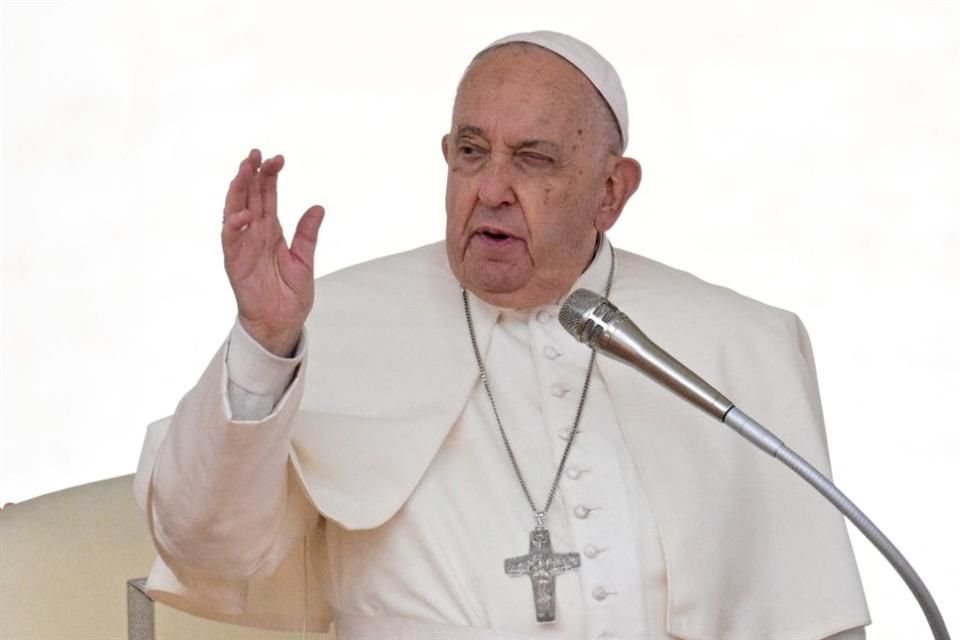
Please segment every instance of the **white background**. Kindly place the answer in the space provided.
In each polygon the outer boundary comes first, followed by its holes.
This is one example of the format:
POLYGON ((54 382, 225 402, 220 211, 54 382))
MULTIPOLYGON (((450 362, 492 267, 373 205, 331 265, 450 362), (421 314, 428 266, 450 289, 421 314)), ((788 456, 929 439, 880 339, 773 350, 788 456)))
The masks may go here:
MULTIPOLYGON (((314 201, 328 208, 319 248, 317 274, 442 237, 444 167, 439 149, 458 76, 474 51, 505 33, 540 28, 568 31, 592 43, 617 66, 628 92, 632 118, 630 153, 645 165, 644 181, 612 235, 613 242, 802 315, 816 350, 836 480, 910 557, 960 635, 960 561, 957 518, 960 374, 960 10, 957 3, 909 0, 806 2, 756 0, 590 3, 487 1, 461 5, 432 2, 401 8, 394 4, 267 3, 3 2, 3 158, 2 403, 0 407, 0 504, 133 471, 146 423, 170 413, 227 333, 235 313, 218 251, 222 198, 236 165, 251 145, 288 156, 281 182, 281 217, 288 227, 314 201)), ((905 587, 855 530, 853 536, 875 622, 871 638, 922 637, 924 622, 905 587)))

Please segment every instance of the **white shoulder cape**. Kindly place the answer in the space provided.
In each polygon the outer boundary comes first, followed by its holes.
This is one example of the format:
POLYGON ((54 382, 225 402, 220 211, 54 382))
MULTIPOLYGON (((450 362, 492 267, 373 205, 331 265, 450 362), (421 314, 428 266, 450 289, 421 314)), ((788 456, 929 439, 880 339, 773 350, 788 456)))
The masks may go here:
MULTIPOLYGON (((668 633, 681 638, 820 638, 870 621, 843 518, 799 478, 728 430, 620 363, 603 358, 597 360, 656 519, 668 575, 668 633)), ((478 375, 464 321, 459 286, 449 269, 442 242, 349 268, 317 280, 316 305, 307 325, 309 365, 287 394, 302 399, 279 409, 296 421, 291 458, 312 503, 323 516, 349 529, 376 528, 397 512, 416 486, 477 384, 478 375)), ((796 316, 762 304, 637 255, 617 251, 617 273, 610 298, 650 336, 829 476, 829 462, 812 355, 805 331, 796 316)), ((276 598, 248 599, 248 615, 231 615, 197 606, 192 611, 211 617, 300 629, 301 617, 289 620, 274 610, 276 598)), ((153 456, 166 424, 160 421, 149 433, 137 480, 142 501, 146 493, 153 456)), ((487 312, 474 317, 480 349, 485 353, 495 318, 487 312)), ((208 384, 214 394, 225 389, 225 368, 215 360, 208 384)))

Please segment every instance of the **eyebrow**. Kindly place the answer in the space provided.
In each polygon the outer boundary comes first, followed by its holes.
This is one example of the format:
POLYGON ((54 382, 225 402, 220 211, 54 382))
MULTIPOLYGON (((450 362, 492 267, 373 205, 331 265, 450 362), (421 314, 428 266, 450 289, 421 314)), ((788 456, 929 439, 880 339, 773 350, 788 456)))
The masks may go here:
MULTIPOLYGON (((540 149, 554 153, 560 153, 560 147, 555 143, 547 140, 537 139, 528 139, 520 142, 513 147, 516 149, 540 149)), ((471 125, 460 125, 457 129, 457 137, 472 136, 486 137, 486 134, 482 128, 471 125)))
POLYGON ((485 136, 484 130, 479 127, 474 126, 470 125, 460 125, 457 130, 457 137, 473 135, 483 137, 485 136))
POLYGON ((516 149, 537 149, 554 154, 559 154, 560 150, 559 146, 552 142, 544 140, 534 139, 522 141, 517 145, 516 149))

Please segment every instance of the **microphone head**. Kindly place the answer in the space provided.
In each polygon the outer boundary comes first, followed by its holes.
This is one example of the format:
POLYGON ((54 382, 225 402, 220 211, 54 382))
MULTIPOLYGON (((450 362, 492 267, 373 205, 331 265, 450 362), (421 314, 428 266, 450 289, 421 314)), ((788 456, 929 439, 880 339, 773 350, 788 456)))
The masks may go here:
POLYGON ((569 295, 560 310, 559 319, 561 326, 580 342, 595 348, 598 340, 601 336, 607 323, 619 313, 619 309, 598 293, 585 289, 578 289, 569 295))

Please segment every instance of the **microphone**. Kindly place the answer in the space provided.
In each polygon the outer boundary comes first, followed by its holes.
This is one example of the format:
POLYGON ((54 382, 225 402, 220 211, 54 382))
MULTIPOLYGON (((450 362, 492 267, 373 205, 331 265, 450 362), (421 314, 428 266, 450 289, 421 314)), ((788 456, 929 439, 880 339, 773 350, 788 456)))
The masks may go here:
POLYGON ((637 369, 662 386, 731 428, 752 443, 783 463, 812 486, 852 522, 891 564, 909 588, 923 611, 935 640, 949 640, 950 636, 938 607, 920 577, 902 554, 872 521, 826 477, 764 427, 738 408, 717 390, 647 337, 623 312, 601 295, 586 289, 578 289, 568 296, 559 313, 559 322, 576 340, 602 353, 637 369))
POLYGON ((731 401, 651 340, 623 313, 614 305, 602 296, 586 289, 578 289, 568 296, 559 313, 559 320, 562 326, 579 341, 600 352, 639 370, 655 381, 721 422, 734 406, 731 401))

